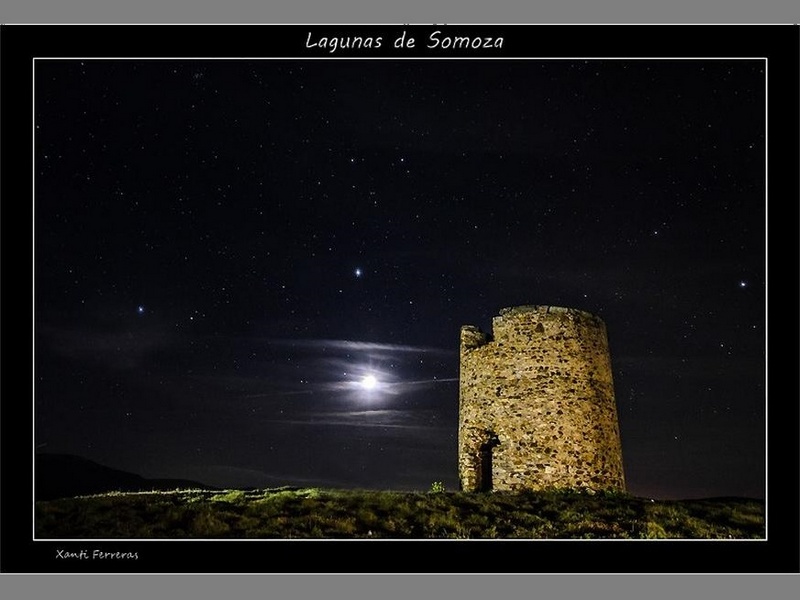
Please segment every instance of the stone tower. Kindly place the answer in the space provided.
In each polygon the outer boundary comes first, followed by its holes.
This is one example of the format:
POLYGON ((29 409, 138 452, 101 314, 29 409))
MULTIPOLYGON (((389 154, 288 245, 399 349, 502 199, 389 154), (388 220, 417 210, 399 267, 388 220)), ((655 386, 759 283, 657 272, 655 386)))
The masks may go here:
POLYGON ((602 319, 583 311, 553 306, 521 306, 503 309, 493 320, 493 337, 483 333, 475 326, 465 326, 461 328, 460 359, 459 472, 462 489, 468 491, 562 488, 625 489, 620 439, 606 330, 602 319))

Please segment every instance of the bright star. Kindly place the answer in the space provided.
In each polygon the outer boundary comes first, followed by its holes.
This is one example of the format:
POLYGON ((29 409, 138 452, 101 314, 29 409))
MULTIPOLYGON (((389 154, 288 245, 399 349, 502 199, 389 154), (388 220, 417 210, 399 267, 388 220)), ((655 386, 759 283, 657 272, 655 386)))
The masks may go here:
POLYGON ((355 276, 357 277, 361 277, 362 273, 362 271, 360 268, 356 268, 354 272, 355 276))
POLYGON ((362 379, 360 383, 363 388, 367 390, 372 390, 377 386, 378 382, 376 378, 372 375, 367 375, 362 379))
POLYGON ((143 315, 145 311, 145 307, 143 305, 139 305, 137 308, 137 313, 141 315, 142 313, 143 315))
POLYGON ((742 280, 742 281, 739 282, 739 287, 742 288, 746 288, 747 286, 747 282, 742 280))

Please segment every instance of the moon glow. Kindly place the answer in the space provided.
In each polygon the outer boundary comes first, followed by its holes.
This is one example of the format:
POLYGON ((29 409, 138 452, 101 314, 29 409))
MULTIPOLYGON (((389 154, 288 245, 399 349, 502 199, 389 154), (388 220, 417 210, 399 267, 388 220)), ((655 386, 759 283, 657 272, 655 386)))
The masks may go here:
POLYGON ((371 390, 375 388, 378 384, 377 379, 372 375, 366 375, 360 382, 361 387, 367 390, 371 390))

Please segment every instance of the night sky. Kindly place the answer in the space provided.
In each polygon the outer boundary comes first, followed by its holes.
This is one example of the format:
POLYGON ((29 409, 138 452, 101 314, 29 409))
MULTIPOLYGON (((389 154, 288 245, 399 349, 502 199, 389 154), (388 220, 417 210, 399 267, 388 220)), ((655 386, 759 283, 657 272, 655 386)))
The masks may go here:
POLYGON ((148 477, 187 478, 222 487, 298 485, 427 490, 435 480, 457 490, 458 340, 462 324, 490 330, 491 319, 503 306, 546 304, 584 309, 603 317, 608 329, 628 491, 636 495, 669 498, 765 494, 765 74, 762 60, 36 60, 34 78, 34 147, 35 451, 73 454, 148 477))

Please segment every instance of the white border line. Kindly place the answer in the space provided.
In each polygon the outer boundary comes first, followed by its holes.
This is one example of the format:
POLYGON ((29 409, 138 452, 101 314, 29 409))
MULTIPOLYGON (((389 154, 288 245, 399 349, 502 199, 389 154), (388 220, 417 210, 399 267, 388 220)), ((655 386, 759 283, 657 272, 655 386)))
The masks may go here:
MULTIPOLYGON (((33 344, 33 425, 32 542, 80 542, 87 544, 98 542, 278 542, 286 541, 297 542, 413 542, 417 541, 434 542, 618 542, 727 542, 767 542, 769 526, 767 515, 768 511, 768 434, 767 295, 768 290, 767 279, 768 189, 768 58, 763 56, 742 57, 601 57, 432 57, 339 57, 331 55, 316 57, 133 57, 32 57, 32 108, 33 216, 34 252, 35 248, 35 179, 36 171, 35 156, 36 152, 35 141, 35 69, 37 60, 64 61, 80 60, 87 61, 177 61, 192 60, 215 61, 239 61, 243 60, 260 61, 353 60, 442 61, 446 60, 549 61, 720 61, 759 60, 764 61, 765 124, 765 355, 765 513, 765 538, 707 539, 678 538, 656 539, 639 539, 605 538, 586 540, 558 538, 500 538, 496 539, 404 538, 355 539, 338 538, 145 538, 35 538, 35 459, 36 454, 35 425, 35 286, 33 291, 34 295, 33 344)), ((33 256, 33 280, 35 285, 35 256, 33 256)), ((192 24, 201 27, 214 25, 192 24)), ((734 27, 742 25, 726 24, 734 27)), ((176 24, 163 24, 169 27, 176 24)), ((696 24, 702 26, 710 24, 696 24)))
POLYGON ((375 56, 353 57, 337 56, 332 52, 325 56, 299 57, 250 57, 246 56, 228 57, 192 57, 188 56, 168 57, 57 57, 42 56, 33 58, 34 63, 37 60, 49 60, 53 61, 64 60, 97 61, 131 60, 152 61, 200 61, 239 61, 243 60, 258 61, 303 61, 314 60, 329 61, 333 60, 340 61, 352 60, 361 61, 393 60, 400 61, 450 61, 454 60, 477 61, 525 61, 529 60, 550 61, 582 61, 586 62, 603 60, 610 61, 675 61, 744 60, 762 60, 766 62, 768 58, 761 56, 741 56, 733 57, 725 56, 703 57, 637 57, 633 58, 608 56, 584 57, 514 57, 469 57, 453 56, 429 57, 395 56, 381 57, 375 56))
POLYGON ((768 386, 768 299, 768 219, 769 175, 768 164, 769 142, 768 112, 769 100, 769 85, 768 60, 764 60, 764 78, 765 82, 764 99, 765 112, 764 123, 764 134, 765 138, 764 147, 764 231, 765 235, 764 282, 764 364, 765 370, 764 374, 765 414, 765 506, 764 510, 765 528, 765 539, 768 539, 769 527, 768 511, 769 479, 768 475, 769 467, 768 455, 769 451, 769 432, 768 423, 769 419, 768 386))

